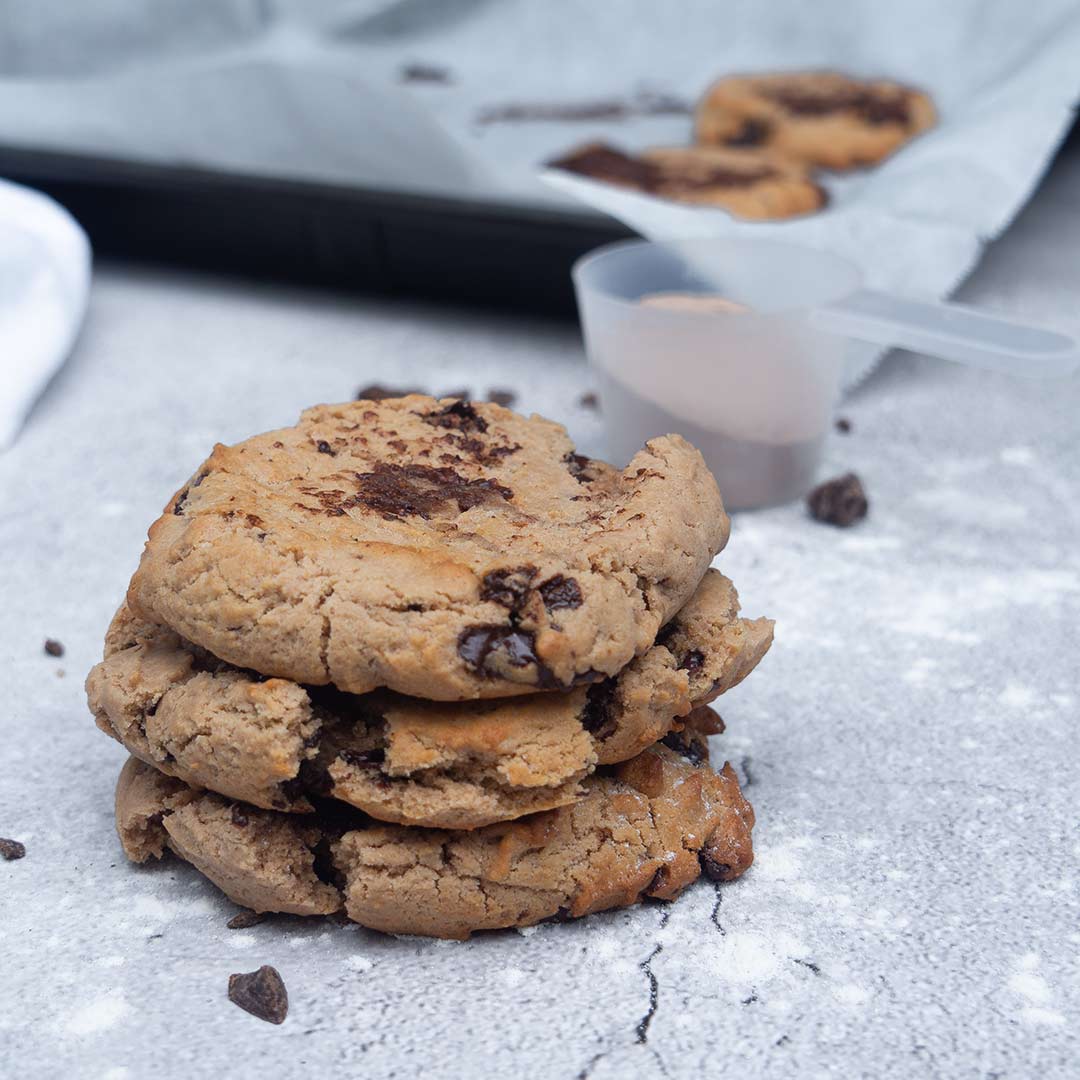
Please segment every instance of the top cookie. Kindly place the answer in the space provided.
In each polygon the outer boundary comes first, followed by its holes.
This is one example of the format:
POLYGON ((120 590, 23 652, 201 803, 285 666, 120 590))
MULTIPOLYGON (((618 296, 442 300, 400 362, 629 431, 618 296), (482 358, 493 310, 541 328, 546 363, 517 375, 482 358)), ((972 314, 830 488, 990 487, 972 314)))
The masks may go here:
POLYGON ((699 143, 734 148, 773 149, 797 161, 839 170, 875 164, 936 122, 936 112, 928 95, 887 80, 857 80, 835 72, 803 72, 723 78, 711 86, 699 104, 696 119, 696 135, 699 143))
POLYGON ((497 405, 412 395, 402 398, 309 408, 296 426, 260 435, 229 448, 219 445, 154 524, 127 598, 135 613, 168 626, 225 661, 270 675, 361 694, 381 686, 431 700, 463 700, 565 688, 613 674, 651 645, 659 629, 684 605, 727 538, 729 526, 715 482, 697 451, 676 434, 654 439, 622 470, 577 455, 563 427, 536 416, 527 419, 497 405))

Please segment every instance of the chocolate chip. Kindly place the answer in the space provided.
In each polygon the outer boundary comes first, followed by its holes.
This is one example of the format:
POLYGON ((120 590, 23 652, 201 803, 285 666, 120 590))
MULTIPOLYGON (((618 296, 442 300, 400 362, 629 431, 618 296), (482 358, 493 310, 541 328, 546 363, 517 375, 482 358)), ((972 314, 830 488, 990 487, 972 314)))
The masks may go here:
POLYGON ((574 453, 569 453, 563 459, 571 475, 580 483, 585 483, 594 480, 595 476, 591 474, 589 470, 593 463, 591 459, 585 456, 574 453))
POLYGON ((228 996, 230 1001, 260 1019, 275 1024, 281 1024, 286 1018, 288 1010, 288 996, 283 980, 275 968, 265 965, 254 972, 229 975, 228 996))
POLYGON ((245 910, 240 912, 228 921, 226 925, 227 929, 245 929, 253 927, 263 922, 266 917, 264 913, 259 913, 249 910, 245 910))
POLYGON ((50 638, 45 640, 44 645, 44 652, 51 657, 62 657, 65 652, 65 648, 61 642, 50 638))
POLYGON ((614 714, 614 696, 616 679, 608 678, 603 681, 590 686, 587 692, 585 707, 581 719, 582 727, 600 741, 606 739, 616 730, 617 724, 614 714))
POLYGON ((532 633, 512 627, 497 625, 469 627, 459 635, 457 650, 460 656, 473 671, 486 674, 494 674, 488 662, 497 654, 501 654, 511 667, 522 668, 534 663, 540 666, 535 650, 535 638, 532 633))
POLYGON ((374 748, 367 750, 357 750, 345 748, 339 751, 338 756, 348 764, 357 767, 378 767, 385 761, 385 748, 374 748))
POLYGON ((231 820, 234 825, 240 827, 246 827, 249 823, 249 819, 243 809, 239 804, 233 804, 231 811, 231 820))
POLYGON ((746 118, 739 129, 734 133, 723 140, 725 145, 731 147, 746 147, 759 146, 766 142, 771 132, 771 124, 767 121, 756 118, 746 118))
POLYGON ((737 875, 733 875, 733 868, 731 864, 719 861, 713 854, 703 848, 699 853, 699 862, 702 870, 709 879, 716 881, 726 881, 737 875))
POLYGON ((852 424, 850 420, 844 417, 840 417, 835 420, 835 428, 838 433, 845 434, 849 434, 852 430, 852 424))
POLYGON ((400 71, 400 81, 406 83, 422 83, 442 85, 449 84, 452 80, 448 69, 440 66, 421 63, 411 63, 403 66, 400 71))
POLYGON ((12 861, 20 859, 24 857, 26 853, 25 846, 20 842, 12 839, 0 838, 0 857, 7 861, 12 861))
POLYGON ((317 451, 322 454, 333 456, 336 456, 336 453, 331 446, 326 440, 318 440, 316 444, 317 451))
POLYGON ((356 495, 348 497, 339 492, 324 492, 317 496, 327 512, 334 508, 343 513, 348 506, 365 506, 391 519, 408 516, 416 516, 427 519, 448 504, 455 504, 460 512, 497 499, 510 500, 514 494, 509 488, 491 479, 467 479, 449 467, 436 467, 412 464, 404 466, 378 462, 371 473, 355 474, 358 490, 356 495), (340 500, 331 502, 329 497, 340 500))
POLYGON ((688 671, 691 675, 701 670, 705 662, 705 656, 701 651, 693 650, 684 656, 681 660, 679 665, 679 669, 688 671))
POLYGON ((505 407, 512 407, 517 399, 517 395, 514 391, 503 389, 492 389, 488 391, 487 400, 492 403, 505 407))
POLYGON ((860 480, 855 473, 849 473, 823 483, 812 491, 807 498, 807 506, 812 517, 819 521, 841 527, 850 526, 865 517, 868 511, 868 500, 860 480))
POLYGON ((653 896, 665 888, 670 878, 670 872, 668 866, 661 866, 656 872, 645 890, 646 895, 653 896))
POLYGON ((422 415, 424 420, 435 426, 457 430, 477 432, 482 434, 486 432, 488 427, 487 423, 468 400, 457 400, 439 410, 422 415))
POLYGON ((375 383, 360 388, 356 391, 355 400, 381 401, 390 398, 402 397, 414 394, 422 394, 426 392, 419 388, 394 388, 375 383))
POLYGON ((183 516, 183 508, 189 495, 189 488, 185 487, 178 495, 175 500, 173 508, 173 514, 177 516, 183 516))
POLYGON ((661 740, 664 745, 686 759, 692 764, 699 765, 707 760, 707 746, 699 739, 685 732, 677 732, 671 731, 661 740))
POLYGON ((543 599, 545 607, 548 611, 560 609, 575 609, 581 606, 583 599, 581 591, 576 579, 564 577, 563 575, 555 575, 539 585, 539 591, 543 599))
POLYGON ((527 601, 533 579, 538 572, 535 566, 528 565, 512 568, 504 568, 488 572, 482 580, 480 591, 480 600, 493 602, 505 607, 512 611, 519 611, 527 601))
POLYGON ((590 391, 581 395, 578 401, 580 407, 594 411, 598 411, 600 406, 599 398, 596 393, 590 391))

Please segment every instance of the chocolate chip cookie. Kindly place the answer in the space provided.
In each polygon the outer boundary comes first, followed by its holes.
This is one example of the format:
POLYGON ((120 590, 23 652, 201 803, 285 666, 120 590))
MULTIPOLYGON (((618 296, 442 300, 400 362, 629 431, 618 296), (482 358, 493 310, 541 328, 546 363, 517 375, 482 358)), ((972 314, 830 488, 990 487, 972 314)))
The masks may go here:
POLYGON ((876 164, 935 123, 936 113, 930 97, 919 91, 887 80, 859 80, 838 73, 824 72, 782 73, 724 78, 712 85, 699 104, 696 116, 696 135, 698 143, 738 151, 773 150, 797 162, 839 170, 876 164))
POLYGON ((673 201, 724 208, 737 217, 754 220, 786 218, 819 210, 827 204, 827 194, 801 164, 769 152, 750 153, 714 146, 655 148, 634 156, 602 143, 589 143, 548 164, 552 167, 673 201))
POLYGON ((330 685, 354 694, 384 687, 426 699, 449 701, 568 689, 613 675, 651 645, 659 629, 689 599, 730 529, 715 482, 697 451, 678 435, 652 439, 623 470, 577 455, 563 427, 536 416, 524 418, 496 404, 415 396, 307 409, 297 425, 216 449, 155 521, 127 598, 136 616, 168 627, 230 664, 308 685, 330 685))
POLYGON ((376 823, 337 803, 304 817, 254 808, 183 784, 132 758, 121 772, 116 799, 117 826, 126 855, 137 863, 170 851, 191 863, 236 902, 254 910, 317 916, 343 909, 351 919, 375 930, 463 939, 478 930, 531 925, 551 917, 575 917, 636 903, 646 896, 671 901, 702 873, 724 882, 740 876, 752 862, 751 831, 754 815, 728 765, 718 774, 708 766, 706 740, 689 722, 674 748, 660 744, 584 780, 584 797, 568 806, 471 831, 429 830, 376 823))
POLYGON ((741 681, 757 664, 772 642, 772 621, 740 619, 737 593, 728 578, 710 569, 692 597, 649 650, 615 676, 565 692, 480 702, 432 703, 384 691, 358 696, 261 676, 223 662, 164 627, 142 622, 125 606, 117 613, 107 635, 106 656, 87 678, 88 700, 99 726, 139 758, 170 776, 264 808, 307 813, 318 795, 340 799, 383 821, 447 828, 473 828, 570 803, 582 795, 581 781, 597 767, 631 758, 681 724, 679 719, 741 681))

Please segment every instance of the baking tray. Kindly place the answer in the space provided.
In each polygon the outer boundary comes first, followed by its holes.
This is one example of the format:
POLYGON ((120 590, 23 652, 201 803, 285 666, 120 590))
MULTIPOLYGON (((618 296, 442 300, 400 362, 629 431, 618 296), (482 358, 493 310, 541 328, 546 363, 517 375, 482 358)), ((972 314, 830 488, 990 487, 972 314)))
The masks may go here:
POLYGON ((412 295, 432 299, 569 316, 576 310, 568 271, 576 258, 594 247, 633 235, 625 226, 590 212, 438 197, 26 149, 0 148, 0 176, 47 193, 69 210, 87 231, 96 254, 316 285, 355 292, 412 295))

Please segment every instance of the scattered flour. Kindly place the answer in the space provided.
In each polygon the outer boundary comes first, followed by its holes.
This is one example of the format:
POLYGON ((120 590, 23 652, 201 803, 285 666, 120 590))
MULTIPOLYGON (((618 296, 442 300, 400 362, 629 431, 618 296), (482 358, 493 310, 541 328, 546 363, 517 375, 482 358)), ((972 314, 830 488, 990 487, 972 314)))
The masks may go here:
POLYGON ((1053 1002, 1053 996, 1050 986, 1039 972, 1039 958, 1037 954, 1030 952, 1018 959, 1014 970, 1007 983, 1009 990, 1024 999, 1027 1004, 1021 1008, 1021 1018, 1030 1023, 1051 1025, 1055 1026, 1064 1024, 1065 1018, 1061 1013, 1050 1007, 1053 1002))
POLYGON ((932 658, 920 657, 913 662, 909 668, 902 676, 903 680, 911 685, 922 686, 933 682, 933 671, 938 667, 938 662, 932 658))
POLYGON ((127 1015, 131 1010, 122 992, 115 991, 97 996, 85 1005, 74 1011, 70 1016, 65 1026, 66 1033, 73 1035, 88 1035, 111 1028, 127 1015))
POLYGON ((350 955, 345 961, 346 966, 355 973, 362 974, 371 970, 374 965, 370 959, 361 955, 350 955))
POLYGON ((1037 463, 1037 457, 1033 449, 1028 446, 1005 447, 1000 451, 999 459, 1004 464, 1022 467, 1034 467, 1037 463))
POLYGON ((1004 689, 999 695, 998 699, 999 703, 1007 707, 1028 710, 1038 702, 1038 694, 1031 688, 1010 680, 1004 689))

